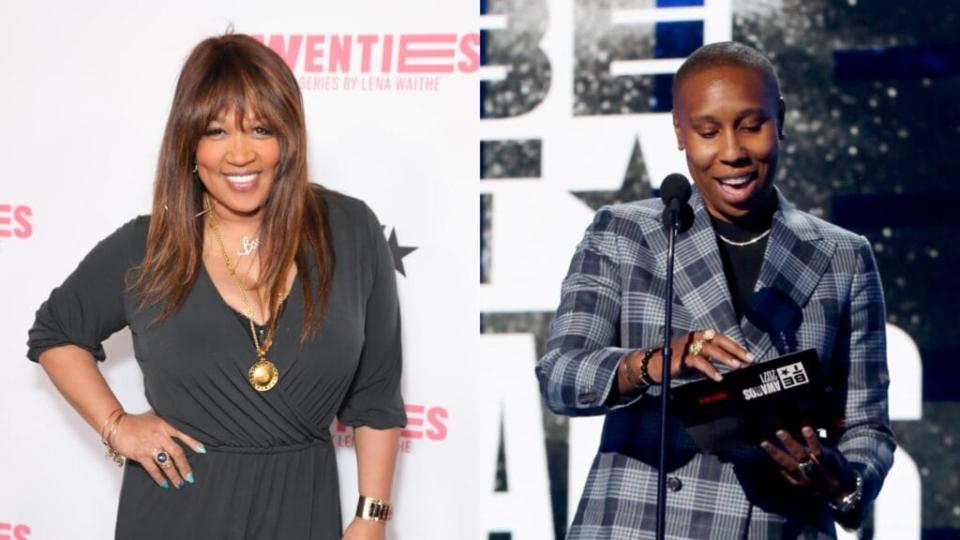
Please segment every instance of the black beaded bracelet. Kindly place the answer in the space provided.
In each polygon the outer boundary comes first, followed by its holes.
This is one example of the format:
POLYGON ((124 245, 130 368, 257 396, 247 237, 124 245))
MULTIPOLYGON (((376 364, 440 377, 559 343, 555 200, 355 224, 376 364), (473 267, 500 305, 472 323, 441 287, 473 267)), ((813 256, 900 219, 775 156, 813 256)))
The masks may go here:
POLYGON ((648 370, 649 362, 656 350, 657 349, 650 349, 645 351, 644 355, 641 360, 641 367, 639 377, 641 384, 648 386, 653 386, 658 384, 651 377, 648 370))

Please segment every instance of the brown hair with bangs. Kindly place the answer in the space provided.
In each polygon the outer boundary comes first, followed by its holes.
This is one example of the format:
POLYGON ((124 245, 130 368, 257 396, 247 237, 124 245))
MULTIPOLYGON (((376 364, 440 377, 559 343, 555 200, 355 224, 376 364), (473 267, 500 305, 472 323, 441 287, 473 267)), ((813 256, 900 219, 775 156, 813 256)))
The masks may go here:
POLYGON ((306 134, 302 98, 296 79, 281 57, 265 45, 246 35, 229 34, 204 40, 194 48, 182 68, 162 141, 155 181, 153 207, 144 259, 136 269, 131 289, 137 293, 140 309, 161 305, 158 322, 179 310, 197 278, 202 260, 204 220, 196 216, 203 211, 204 186, 193 171, 197 146, 210 121, 225 111, 238 115, 238 126, 248 110, 269 127, 279 140, 280 153, 275 179, 262 210, 261 235, 271 240, 261 248, 262 265, 258 285, 269 292, 267 312, 274 313, 292 263, 297 265, 305 307, 305 316, 300 335, 301 342, 316 330, 322 317, 332 282, 333 254, 321 189, 308 182, 306 134), (311 277, 311 267, 317 270, 317 279, 311 277))

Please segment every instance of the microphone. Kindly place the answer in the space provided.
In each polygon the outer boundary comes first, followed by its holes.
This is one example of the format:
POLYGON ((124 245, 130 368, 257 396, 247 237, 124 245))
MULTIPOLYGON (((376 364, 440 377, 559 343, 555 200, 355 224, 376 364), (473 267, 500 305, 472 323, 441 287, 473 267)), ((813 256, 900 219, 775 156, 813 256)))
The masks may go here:
POLYGON ((687 202, 692 195, 692 191, 689 180, 683 175, 678 173, 672 173, 665 178, 661 184, 660 191, 661 198, 665 206, 662 216, 662 220, 665 226, 669 228, 674 225, 673 214, 676 213, 677 219, 676 224, 677 232, 682 233, 689 229, 692 225, 694 218, 692 207, 687 202))
MULTIPOLYGON (((687 202, 692 194, 692 189, 686 177, 680 174, 674 173, 667 176, 661 184, 660 194, 665 206, 662 216, 667 235, 666 288, 664 298, 664 313, 663 358, 672 358, 671 341, 675 247, 676 235, 689 229, 694 219, 693 210, 687 202)), ((670 362, 665 360, 662 364, 662 389, 660 397, 660 427, 657 495, 657 529, 656 538, 660 540, 665 538, 666 508, 666 478, 668 446, 668 437, 667 432, 668 406, 671 384, 670 362)))

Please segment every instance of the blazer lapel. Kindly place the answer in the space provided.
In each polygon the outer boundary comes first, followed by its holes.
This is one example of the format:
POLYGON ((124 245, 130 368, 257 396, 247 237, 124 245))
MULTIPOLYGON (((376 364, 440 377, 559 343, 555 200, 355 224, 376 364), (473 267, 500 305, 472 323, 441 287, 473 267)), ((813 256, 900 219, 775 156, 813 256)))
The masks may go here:
POLYGON ((833 255, 835 244, 822 238, 810 217, 796 210, 778 191, 779 208, 774 215, 772 226, 759 276, 742 324, 743 333, 749 343, 748 348, 761 360, 773 349, 780 355, 796 350, 798 346, 797 334, 803 318, 802 310, 817 286, 833 255))
MULTIPOLYGON (((741 343, 745 342, 734 312, 729 288, 723 269, 715 234, 708 212, 697 190, 694 189, 690 202, 694 212, 694 222, 690 230, 678 236, 675 246, 675 280, 674 284, 676 296, 689 313, 692 320, 691 330, 704 329, 714 329, 741 343)), ((664 252, 664 266, 666 249, 664 252)))

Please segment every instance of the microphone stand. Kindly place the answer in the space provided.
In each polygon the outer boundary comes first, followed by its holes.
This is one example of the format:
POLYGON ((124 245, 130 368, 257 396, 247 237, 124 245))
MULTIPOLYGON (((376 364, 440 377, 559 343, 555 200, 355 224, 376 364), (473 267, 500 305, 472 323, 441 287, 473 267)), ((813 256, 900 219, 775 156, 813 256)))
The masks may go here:
POLYGON ((674 271, 675 247, 675 241, 680 225, 680 215, 683 202, 674 199, 670 202, 669 211, 668 241, 666 279, 664 345, 662 351, 662 363, 660 428, 657 503, 656 540, 665 540, 666 491, 667 422, 669 394, 671 381, 671 368, 672 360, 671 337, 674 271))

